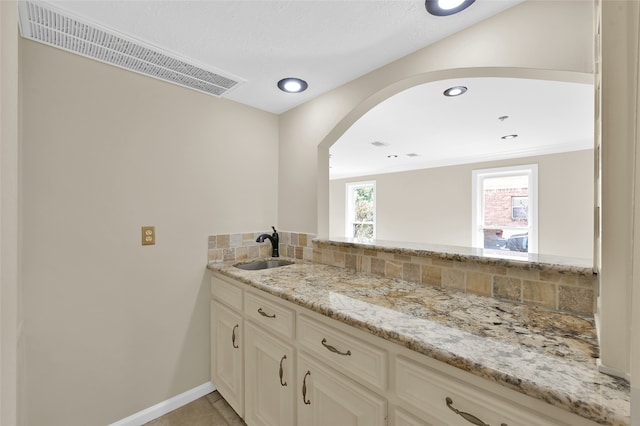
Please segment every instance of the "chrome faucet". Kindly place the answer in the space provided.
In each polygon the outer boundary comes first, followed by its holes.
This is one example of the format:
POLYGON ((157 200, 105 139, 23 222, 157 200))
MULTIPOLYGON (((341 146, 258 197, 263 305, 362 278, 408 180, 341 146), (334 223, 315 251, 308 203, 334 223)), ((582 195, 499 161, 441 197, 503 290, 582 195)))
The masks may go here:
POLYGON ((272 245, 272 257, 279 257, 279 248, 278 250, 279 242, 279 236, 274 226, 272 226, 273 231, 273 235, 265 234, 261 234, 256 240, 256 242, 260 243, 264 242, 265 239, 269 239, 272 245))

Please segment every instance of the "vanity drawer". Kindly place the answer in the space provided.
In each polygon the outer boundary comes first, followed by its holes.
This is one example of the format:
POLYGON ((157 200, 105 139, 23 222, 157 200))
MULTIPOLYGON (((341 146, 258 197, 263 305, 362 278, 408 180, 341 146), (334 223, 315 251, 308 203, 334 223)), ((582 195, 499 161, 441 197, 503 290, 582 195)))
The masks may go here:
POLYGON ((388 355, 386 351, 376 346, 363 341, 349 334, 326 325, 304 315, 299 315, 297 325, 297 338, 303 348, 319 358, 325 360, 327 364, 358 381, 374 386, 378 390, 385 392, 387 385, 388 355))
POLYGON ((238 311, 242 311, 242 294, 243 290, 237 286, 217 276, 213 276, 211 282, 212 295, 214 299, 224 303, 228 306, 237 310, 238 311))
POLYGON ((546 417, 540 413, 532 411, 523 406, 519 406, 487 391, 462 382, 455 378, 439 372, 431 368, 398 355, 395 359, 395 386, 397 396, 400 402, 420 411, 431 418, 437 419, 436 423, 454 426, 467 426, 474 421, 466 419, 478 419, 478 424, 484 424, 500 426, 553 426, 568 425, 546 417))
POLYGON ((294 334, 294 311, 285 307, 278 303, 267 299, 248 291, 245 296, 244 310, 246 318, 251 320, 287 339, 292 339, 294 334))

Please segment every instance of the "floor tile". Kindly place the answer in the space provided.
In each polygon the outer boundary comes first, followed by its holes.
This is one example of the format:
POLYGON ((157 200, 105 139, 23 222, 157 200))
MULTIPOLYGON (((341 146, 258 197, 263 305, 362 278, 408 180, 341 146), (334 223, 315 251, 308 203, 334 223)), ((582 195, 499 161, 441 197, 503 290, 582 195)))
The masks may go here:
MULTIPOLYGON (((218 412, 230 423, 241 419, 233 409, 227 402, 227 401, 222 398, 218 399, 213 405, 217 412, 218 412)), ((239 423, 242 424, 244 423, 239 423)))
POLYGON ((217 391, 215 391, 146 424, 145 426, 247 426, 244 422, 221 396, 217 391))

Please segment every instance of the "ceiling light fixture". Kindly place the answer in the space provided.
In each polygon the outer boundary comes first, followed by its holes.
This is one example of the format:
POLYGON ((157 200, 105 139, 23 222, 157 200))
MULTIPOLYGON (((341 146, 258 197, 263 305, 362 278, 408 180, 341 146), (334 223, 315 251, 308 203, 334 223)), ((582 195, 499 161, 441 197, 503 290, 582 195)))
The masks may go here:
POLYGON ((459 96, 463 94, 468 90, 467 87, 463 86, 456 86, 446 89, 443 93, 444 95, 448 97, 452 97, 459 96))
POLYGON ((519 136, 516 134, 512 134, 510 135, 506 135, 501 137, 501 139, 506 140, 517 138, 519 136))
POLYGON ((283 91, 289 93, 298 93, 302 92, 307 89, 308 85, 307 82, 301 79, 297 78, 289 77, 291 78, 285 78, 281 80, 277 83, 278 88, 283 91))
POLYGON ((398 156, 399 155, 391 154, 393 155, 388 155, 387 158, 397 158, 398 156))
POLYGON ((437 16, 447 16, 455 14, 469 7, 476 0, 426 0, 425 3, 426 10, 432 15, 437 16))

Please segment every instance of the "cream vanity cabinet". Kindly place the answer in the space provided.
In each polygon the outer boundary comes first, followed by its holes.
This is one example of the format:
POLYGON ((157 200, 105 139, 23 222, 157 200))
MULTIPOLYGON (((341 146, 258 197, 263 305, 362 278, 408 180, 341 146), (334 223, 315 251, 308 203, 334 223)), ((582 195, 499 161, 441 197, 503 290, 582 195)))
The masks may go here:
MULTIPOLYGON (((531 411, 528 406, 518 404, 491 391, 481 381, 473 384, 466 378, 451 370, 452 375, 442 373, 443 367, 453 368, 431 360, 415 360, 400 354, 394 358, 395 394, 399 406, 414 413, 414 417, 401 409, 397 415, 396 425, 409 425, 434 426, 438 425, 467 426, 471 424, 482 426, 544 426, 595 425, 587 420, 563 411, 558 418, 549 417, 545 414, 557 409, 548 405, 544 407, 541 401, 531 400, 532 405, 537 402, 544 411, 531 411)), ((517 397, 521 396, 527 399, 524 395, 512 395, 517 397)), ((506 393, 511 392, 505 389, 506 393)))
POLYGON ((357 329, 218 274, 213 273, 212 282, 212 381, 223 396, 249 426, 325 426, 329 425, 354 426, 596 426, 594 422, 514 391, 357 329))
POLYGON ((302 386, 302 398, 297 399, 299 425, 318 426, 332 425, 351 426, 383 426, 387 424, 387 400, 377 393, 384 394, 387 386, 387 366, 388 356, 386 351, 343 332, 312 318, 306 314, 299 314, 297 318, 297 341, 300 352, 298 359, 298 379, 302 386))
POLYGON ((240 284, 226 278, 213 276, 212 283, 211 322, 211 379, 220 393, 234 410, 251 426, 268 425, 295 426, 294 392, 295 384, 294 370, 295 356, 293 346, 289 343, 293 337, 293 324, 294 312, 275 303, 267 301, 257 295, 243 289, 240 284))
POLYGON ((314 325, 314 321, 296 312, 300 308, 225 277, 214 274, 212 280, 211 328, 212 332, 212 381, 222 395, 249 426, 292 426, 296 425, 387 426, 387 400, 369 388, 386 387, 387 353, 324 325, 314 325), (303 326, 296 334, 296 317, 303 326), (342 354, 333 345, 349 348, 342 354), (243 386, 230 386, 229 382, 236 384, 244 377, 243 386), (238 360, 243 360, 241 371, 236 370, 238 360), (362 377, 364 386, 353 379, 362 377), (229 316, 231 307, 238 314, 229 316), (241 324, 236 327, 239 318, 241 324), (241 350, 235 347, 242 345, 241 350))
POLYGON ((387 424, 387 401, 383 398, 352 381, 331 367, 301 353, 298 359, 298 373, 301 378, 301 386, 302 392, 297 404, 299 425, 314 426, 340 425, 345 426, 383 426, 387 424))
POLYGON ((244 359, 243 352, 244 348, 243 335, 244 328, 243 319, 238 308, 242 305, 242 290, 224 281, 220 281, 214 284, 216 288, 215 297, 211 302, 211 379, 230 406, 242 417, 244 417, 244 359))
POLYGON ((294 311, 249 291, 245 291, 244 313, 245 317, 245 421, 250 426, 267 426, 274 425, 295 426, 295 410, 294 403, 296 382, 294 377, 295 369, 295 352, 292 343, 294 328, 294 311))
POLYGON ((294 425, 294 392, 295 388, 294 367, 294 351, 292 346, 281 342, 251 323, 247 321, 245 331, 246 344, 245 349, 245 421, 251 425, 294 425))

